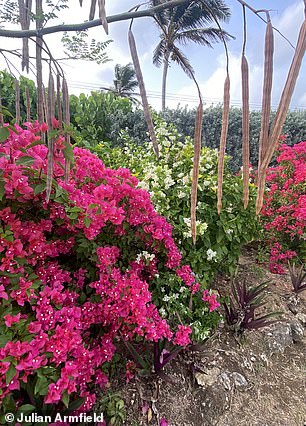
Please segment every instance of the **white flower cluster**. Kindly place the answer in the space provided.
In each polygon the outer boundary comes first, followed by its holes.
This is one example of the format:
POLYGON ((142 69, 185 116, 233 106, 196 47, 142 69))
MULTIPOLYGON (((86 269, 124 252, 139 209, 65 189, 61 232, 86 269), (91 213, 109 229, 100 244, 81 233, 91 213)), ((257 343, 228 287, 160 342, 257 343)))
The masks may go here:
POLYGON ((138 254, 136 258, 136 262, 138 263, 143 259, 151 261, 155 258, 155 254, 151 254, 146 251, 142 251, 144 252, 138 254))
MULTIPOLYGON (((208 228, 208 227, 207 223, 199 221, 196 221, 196 227, 198 236, 199 235, 203 235, 206 231, 208 228)), ((192 235, 191 230, 191 219, 189 218, 183 218, 183 220, 186 225, 188 229, 189 230, 183 233, 184 237, 189 238, 191 238, 192 235)))
POLYGON ((217 261, 216 256, 217 256, 217 252, 212 250, 213 249, 208 249, 206 253, 207 255, 207 260, 209 261, 214 260, 215 262, 217 261))

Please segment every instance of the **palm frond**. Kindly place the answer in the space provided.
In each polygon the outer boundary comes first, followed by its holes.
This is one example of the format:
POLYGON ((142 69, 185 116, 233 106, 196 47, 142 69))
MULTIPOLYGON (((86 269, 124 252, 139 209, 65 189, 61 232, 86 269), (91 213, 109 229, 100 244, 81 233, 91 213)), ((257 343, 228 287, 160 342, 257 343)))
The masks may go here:
POLYGON ((172 60, 180 66, 189 78, 194 79, 194 70, 187 57, 175 46, 173 46, 171 52, 171 60, 172 60))
POLYGON ((212 47, 212 43, 216 43, 223 40, 223 39, 228 40, 234 37, 225 31, 219 29, 217 28, 210 27, 206 28, 200 28, 188 30, 183 31, 176 34, 176 40, 181 44, 185 45, 191 41, 208 47, 212 47))
POLYGON ((153 63, 155 66, 160 67, 163 61, 165 50, 165 40, 163 39, 162 38, 154 50, 153 55, 153 63))

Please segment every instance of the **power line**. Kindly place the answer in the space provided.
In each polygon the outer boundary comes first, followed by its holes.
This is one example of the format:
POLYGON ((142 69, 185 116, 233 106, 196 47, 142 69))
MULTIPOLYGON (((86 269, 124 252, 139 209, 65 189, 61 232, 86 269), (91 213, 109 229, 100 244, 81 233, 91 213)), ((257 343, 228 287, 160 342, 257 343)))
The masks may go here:
MULTIPOLYGON (((94 91, 109 90, 112 88, 106 83, 105 85, 102 84, 83 82, 71 80, 68 80, 70 87, 79 89, 83 89, 87 91, 94 91)), ((199 100, 198 97, 191 95, 183 95, 172 93, 167 93, 167 100, 174 101, 198 104, 199 100)), ((203 101, 207 104, 218 104, 223 103, 223 98, 215 98, 203 97, 203 101)), ((149 99, 161 99, 162 97, 161 93, 157 91, 147 91, 147 95, 149 99)), ((231 106, 238 107, 242 106, 241 100, 233 99, 231 101, 231 106)), ((257 109, 261 109, 261 103, 255 102, 250 102, 250 107, 257 109)), ((297 110, 302 109, 306 109, 306 106, 293 106, 292 104, 291 109, 297 110)), ((276 104, 271 104, 272 109, 277 109, 278 105, 276 104)), ((134 93, 133 96, 141 96, 137 93, 134 93)))

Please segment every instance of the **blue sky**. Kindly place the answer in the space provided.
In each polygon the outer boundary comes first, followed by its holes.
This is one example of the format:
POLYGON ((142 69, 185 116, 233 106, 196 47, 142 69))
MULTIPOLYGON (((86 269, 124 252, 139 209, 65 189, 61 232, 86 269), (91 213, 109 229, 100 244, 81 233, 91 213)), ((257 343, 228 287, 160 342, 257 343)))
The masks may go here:
MULTIPOLYGON (((113 77, 113 70, 116 63, 125 64, 131 61, 127 43, 127 31, 128 23, 122 22, 111 24, 109 37, 115 41, 108 48, 108 55, 113 61, 103 65, 99 65, 80 61, 71 61, 66 63, 64 68, 70 85, 70 91, 77 94, 81 92, 88 93, 93 89, 102 86, 111 86, 113 77)), ((190 44, 183 49, 193 66, 207 105, 222 101, 223 85, 225 74, 225 58, 223 44, 216 44, 213 49, 208 49, 198 45, 190 44)), ((152 66, 152 53, 158 41, 158 30, 153 21, 148 18, 135 19, 134 30, 146 85, 148 91, 150 95, 149 100, 154 107, 159 108, 161 102, 160 98, 162 70, 152 66)), ((248 37, 247 54, 250 70, 250 95, 251 107, 258 109, 261 104, 261 99, 263 72, 263 57, 265 24, 261 21, 251 12, 247 12, 248 37)), ((295 44, 297 39, 299 28, 303 20, 303 0, 249 0, 249 4, 256 9, 266 8, 270 10, 273 25, 278 29, 295 44)), ((232 11, 231 21, 223 27, 237 38, 229 43, 230 61, 231 91, 232 105, 240 105, 241 101, 240 76, 240 58, 242 42, 242 9, 237 0, 226 0, 232 11)), ((196 106, 196 90, 193 84, 177 66, 172 65, 169 72, 168 85, 168 106, 175 107, 178 103, 192 107, 196 106)), ((293 48, 277 34, 275 34, 275 57, 273 95, 272 104, 276 107, 283 87, 293 54, 293 48)), ((60 16, 60 22, 72 23, 81 22, 87 18, 89 2, 84 0, 83 10, 79 7, 77 0, 70 0, 71 8, 60 16)), ((292 102, 292 108, 306 108, 306 57, 303 66, 292 102)), ((127 10, 138 2, 135 0, 106 0, 108 14, 114 14, 127 10)), ((51 35, 46 38, 52 50, 60 54, 59 36, 51 35)), ((90 31, 89 35, 99 40, 106 40, 102 28, 96 28, 90 31)), ((12 45, 17 42, 8 41, 12 45)))

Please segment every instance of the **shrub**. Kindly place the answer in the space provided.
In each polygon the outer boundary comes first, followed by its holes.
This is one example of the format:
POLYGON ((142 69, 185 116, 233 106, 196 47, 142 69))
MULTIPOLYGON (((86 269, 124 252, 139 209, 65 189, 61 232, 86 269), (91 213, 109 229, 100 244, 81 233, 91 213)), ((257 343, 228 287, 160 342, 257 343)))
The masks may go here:
POLYGON ((277 166, 269 169, 267 176, 268 188, 261 216, 265 231, 265 240, 269 241, 270 251, 270 268, 272 272, 279 273, 284 273, 284 263, 291 259, 295 258, 304 263, 306 262, 306 197, 305 193, 306 175, 306 142, 301 142, 291 147, 284 144, 279 147, 277 159, 277 166))
POLYGON ((64 154, 70 150, 61 136, 55 138, 54 163, 54 176, 50 201, 46 202, 45 196, 47 165, 47 148, 41 141, 39 135, 47 126, 27 123, 27 131, 16 126, 0 147, 0 297, 1 301, 0 310, 0 397, 2 412, 30 412, 34 410, 46 414, 53 410, 88 411, 95 402, 95 389, 106 385, 108 380, 103 367, 114 355, 120 339, 154 342, 165 339, 173 344, 184 346, 189 343, 192 327, 181 325, 176 317, 166 320, 161 317, 154 302, 158 297, 156 282, 159 276, 175 277, 187 299, 187 293, 200 303, 207 319, 218 304, 213 294, 202 300, 203 293, 188 265, 181 265, 181 255, 172 237, 172 226, 155 211, 147 191, 137 188, 138 180, 126 169, 111 170, 89 151, 79 148, 74 149, 74 166, 71 170, 68 182, 64 182, 64 154))
MULTIPOLYGON (((97 145, 95 152, 110 166, 117 167, 119 163, 128 166, 134 175, 141 181, 140 186, 148 190, 156 208, 173 226, 173 234, 185 259, 199 278, 209 284, 217 272, 233 273, 243 244, 258 236, 258 225, 255 214, 254 196, 256 191, 254 185, 250 185, 251 200, 248 209, 243 209, 242 180, 240 176, 233 176, 226 168, 224 183, 223 209, 221 215, 218 215, 216 206, 217 174, 217 151, 202 147, 198 194, 197 217, 197 242, 194 246, 191 238, 190 215, 190 204, 191 182, 193 159, 193 142, 189 137, 180 143, 181 137, 173 126, 166 124, 155 116, 156 132, 160 148, 160 159, 156 159, 149 144, 142 147, 133 145, 131 141, 127 141, 126 147, 114 149, 104 144, 97 145)), ((173 308, 181 312, 181 308, 172 297, 169 305, 173 304, 173 308)))

